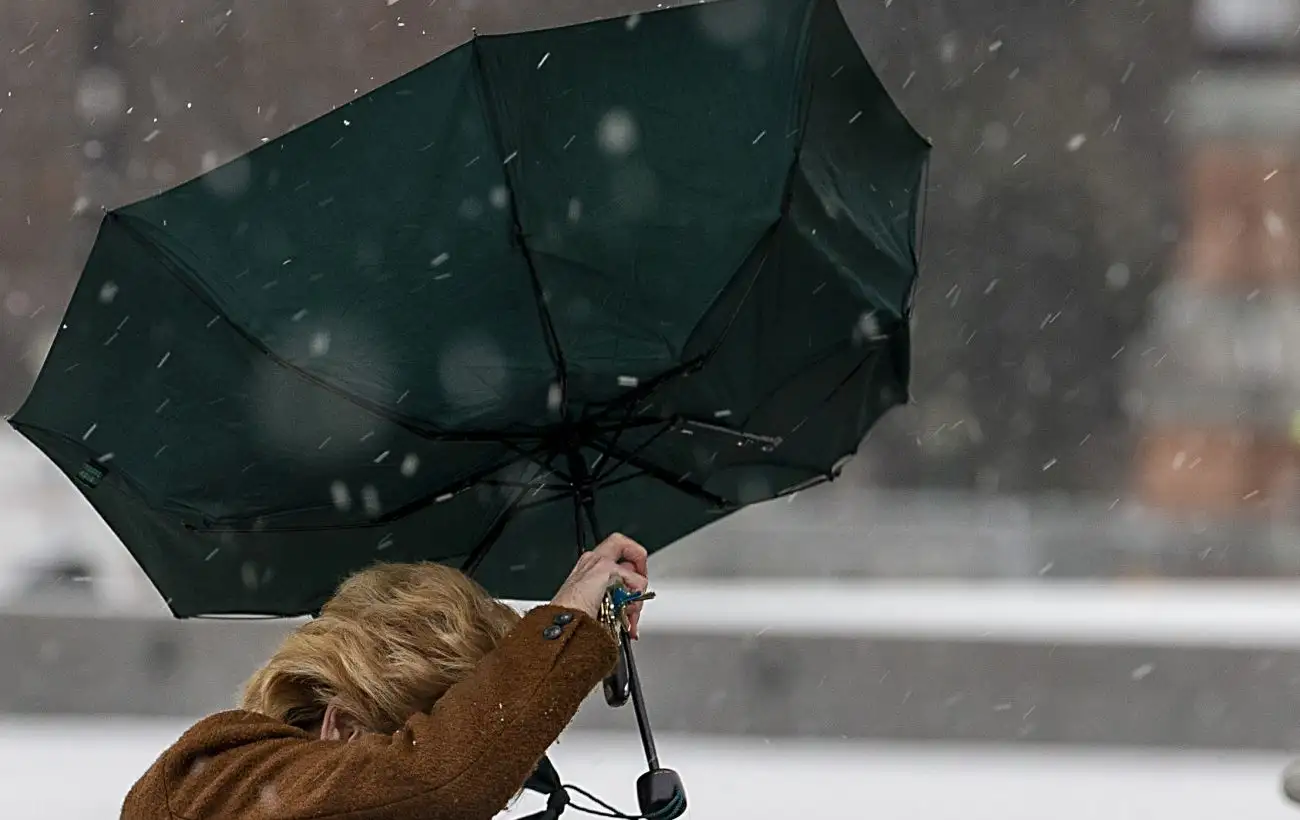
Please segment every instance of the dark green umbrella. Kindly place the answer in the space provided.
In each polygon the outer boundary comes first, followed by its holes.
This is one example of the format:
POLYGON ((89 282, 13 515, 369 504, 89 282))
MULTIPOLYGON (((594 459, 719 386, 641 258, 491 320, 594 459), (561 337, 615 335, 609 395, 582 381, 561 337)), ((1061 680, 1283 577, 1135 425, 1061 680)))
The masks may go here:
POLYGON ((44 370, 13 424, 63 469, 120 536, 178 616, 242 613, 297 615, 314 611, 346 574, 377 561, 435 560, 466 568, 502 598, 544 599, 554 591, 576 557, 575 504, 655 550, 741 506, 831 479, 881 414, 907 397, 909 303, 918 272, 916 227, 928 146, 900 114, 866 62, 833 0, 729 0, 551 30, 479 38, 221 168, 165 193, 107 214, 44 370))

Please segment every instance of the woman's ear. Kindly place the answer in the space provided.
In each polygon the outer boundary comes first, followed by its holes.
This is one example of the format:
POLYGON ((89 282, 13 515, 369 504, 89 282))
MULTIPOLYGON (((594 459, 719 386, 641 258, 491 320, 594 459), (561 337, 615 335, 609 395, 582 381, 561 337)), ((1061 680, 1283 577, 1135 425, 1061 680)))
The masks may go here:
POLYGON ((364 734, 365 730, 356 719, 340 708, 336 702, 332 701, 327 706, 321 723, 320 740, 339 740, 350 741, 364 734))

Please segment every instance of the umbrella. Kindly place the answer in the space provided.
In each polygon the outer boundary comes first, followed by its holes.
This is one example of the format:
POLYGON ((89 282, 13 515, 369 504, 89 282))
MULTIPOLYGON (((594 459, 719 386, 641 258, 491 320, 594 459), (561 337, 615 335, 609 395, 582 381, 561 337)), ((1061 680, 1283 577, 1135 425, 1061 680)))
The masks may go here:
POLYGON ((105 216, 58 335, 32 393, 11 423, 65 471, 117 533, 179 617, 221 614, 297 615, 314 612, 346 574, 375 561, 435 560, 463 567, 501 598, 545 599, 558 587, 582 542, 618 530, 656 549, 735 510, 832 479, 878 417, 907 396, 909 315, 917 270, 917 230, 928 145, 897 110, 860 51, 834 0, 725 0, 555 29, 481 37, 199 178, 105 216))

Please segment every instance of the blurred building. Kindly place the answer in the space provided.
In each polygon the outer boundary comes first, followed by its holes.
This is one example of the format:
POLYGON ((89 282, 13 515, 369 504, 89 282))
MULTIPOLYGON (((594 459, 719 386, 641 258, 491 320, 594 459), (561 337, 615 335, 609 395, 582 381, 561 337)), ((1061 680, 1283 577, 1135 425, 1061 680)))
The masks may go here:
POLYGON ((1147 329, 1131 353, 1132 375, 1130 406, 1145 428, 1137 450, 1137 482, 1141 499, 1153 508, 1184 517, 1238 518, 1246 526, 1260 517, 1295 521, 1300 493, 1297 453, 1300 412, 1300 185, 1300 57, 1295 34, 1300 28, 1300 0, 1199 0, 1195 18, 1201 66, 1174 90, 1181 168, 1176 177, 1185 195, 1184 226, 1167 278, 1156 293, 1147 329))

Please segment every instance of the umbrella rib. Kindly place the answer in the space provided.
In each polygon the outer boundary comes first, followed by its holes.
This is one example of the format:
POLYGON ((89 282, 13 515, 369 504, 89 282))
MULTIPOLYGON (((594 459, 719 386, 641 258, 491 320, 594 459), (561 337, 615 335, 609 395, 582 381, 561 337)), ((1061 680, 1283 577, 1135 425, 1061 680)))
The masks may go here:
MULTIPOLYGON (((570 488, 564 488, 568 491, 549 495, 544 498, 520 502, 517 507, 517 512, 523 512, 559 502, 569 500, 573 497, 574 493, 570 488)), ((642 478, 647 475, 643 470, 633 474, 622 476, 617 479, 600 484, 596 489, 605 490, 642 478)))
POLYGON ((460 570, 467 575, 472 577, 493 546, 499 541, 509 523, 522 509, 521 503, 525 494, 525 490, 520 490, 510 502, 497 516, 482 539, 461 565, 460 570))
MULTIPOLYGON (((629 457, 636 458, 665 434, 674 428, 677 424, 676 420, 668 420, 645 441, 639 444, 629 453, 629 457)), ((597 473, 595 481, 599 482, 610 475, 622 465, 629 462, 625 459, 611 455, 611 466, 606 467, 602 466, 602 470, 597 473)), ((612 449, 618 449, 620 436, 625 431, 619 428, 610 444, 612 449)))
POLYGON ((502 162, 502 177, 507 194, 508 209, 515 237, 526 265, 547 349, 555 368, 560 397, 560 409, 562 420, 568 422, 568 367, 547 301, 545 292, 524 232, 503 138, 501 127, 483 63, 477 34, 470 43, 475 66, 473 74, 479 89, 484 108, 484 112, 498 157, 502 162))
MULTIPOLYGON (((613 414, 627 403, 641 402, 649 398, 665 385, 679 378, 699 371, 708 363, 727 339, 767 262, 767 251, 763 250, 763 257, 747 283, 735 309, 728 318, 724 327, 712 344, 704 351, 688 360, 644 382, 621 396, 592 418, 598 420, 613 414)), ((755 243, 751 255, 773 238, 780 224, 777 219, 755 243)), ((715 301, 702 314, 708 315, 727 288, 724 287, 715 301)), ((734 282, 741 271, 737 271, 728 283, 734 282)), ((684 347, 690 347, 690 337, 684 347)))
MULTIPOLYGON (((277 533, 332 531, 350 529, 363 529, 386 525, 408 516, 477 484, 485 483, 486 478, 516 463, 522 458, 531 458, 531 456, 522 456, 494 463, 452 483, 432 491, 376 518, 360 522, 312 526, 288 527, 268 527, 256 528, 245 521, 215 522, 202 526, 203 531, 277 533)), ((535 455, 541 451, 540 447, 531 454, 535 455)))
POLYGON ((689 495, 705 501, 717 508, 725 510, 735 509, 737 505, 707 490, 699 484, 689 481, 683 476, 678 476, 630 452, 606 442, 596 440, 588 443, 588 446, 601 451, 612 457, 641 470, 647 475, 689 495))

